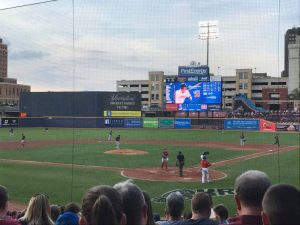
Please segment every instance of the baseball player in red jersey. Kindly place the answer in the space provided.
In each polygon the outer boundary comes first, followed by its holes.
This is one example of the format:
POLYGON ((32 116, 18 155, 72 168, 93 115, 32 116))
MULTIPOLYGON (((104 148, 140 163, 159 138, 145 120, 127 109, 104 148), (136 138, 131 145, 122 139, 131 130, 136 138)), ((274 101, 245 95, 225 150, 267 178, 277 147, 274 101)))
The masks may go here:
POLYGON ((201 168, 202 176, 202 183, 206 183, 209 182, 209 174, 208 167, 212 166, 211 165, 211 163, 209 163, 206 159, 206 155, 203 155, 201 158, 200 164, 201 168))
POLYGON ((169 154, 167 149, 165 149, 167 148, 163 149, 162 156, 161 162, 162 161, 161 165, 161 169, 164 169, 164 167, 167 171, 168 167, 168 156, 169 154))

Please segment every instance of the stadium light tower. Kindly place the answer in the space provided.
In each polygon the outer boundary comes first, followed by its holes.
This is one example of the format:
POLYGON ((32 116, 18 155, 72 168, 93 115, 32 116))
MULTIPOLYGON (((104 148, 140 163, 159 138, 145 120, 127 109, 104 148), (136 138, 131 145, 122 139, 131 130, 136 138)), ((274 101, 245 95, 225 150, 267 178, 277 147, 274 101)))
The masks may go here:
POLYGON ((209 39, 214 39, 218 38, 219 34, 218 33, 218 21, 200 21, 199 24, 199 39, 208 41, 207 42, 207 66, 209 66, 209 39))

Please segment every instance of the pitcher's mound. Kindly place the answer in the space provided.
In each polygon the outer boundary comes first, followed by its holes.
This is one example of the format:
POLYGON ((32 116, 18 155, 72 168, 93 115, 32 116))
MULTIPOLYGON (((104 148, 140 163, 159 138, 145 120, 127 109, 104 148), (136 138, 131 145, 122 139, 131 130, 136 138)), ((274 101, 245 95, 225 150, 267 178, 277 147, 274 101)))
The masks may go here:
POLYGON ((124 149, 120 149, 118 150, 111 150, 103 152, 106 154, 123 155, 139 155, 148 154, 148 152, 139 150, 124 149))

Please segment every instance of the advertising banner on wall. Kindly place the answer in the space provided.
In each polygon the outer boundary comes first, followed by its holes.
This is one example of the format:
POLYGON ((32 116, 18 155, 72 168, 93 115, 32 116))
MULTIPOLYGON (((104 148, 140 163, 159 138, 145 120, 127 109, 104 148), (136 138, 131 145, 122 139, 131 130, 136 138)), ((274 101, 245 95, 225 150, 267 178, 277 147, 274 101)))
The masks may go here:
POLYGON ((104 111, 104 117, 141 117, 141 111, 104 111))
POLYGON ((158 122, 158 118, 144 118, 143 121, 143 127, 146 128, 158 128, 159 123, 158 122))
POLYGON ((160 118, 159 121, 159 127, 162 128, 174 128, 174 119, 172 118, 160 118))
POLYGON ((122 118, 106 118, 104 121, 104 127, 114 127, 123 128, 124 126, 124 119, 122 118))
POLYGON ((118 111, 140 111, 141 109, 141 95, 140 93, 136 93, 118 92, 119 93, 114 92, 108 93, 109 92, 99 95, 102 96, 104 100, 103 104, 103 109, 107 110, 118 111))
POLYGON ((276 123, 271 122, 266 120, 260 119, 259 122, 259 130, 263 132, 275 132, 276 130, 276 123))
POLYGON ((168 111, 178 111, 178 105, 176 104, 166 104, 165 106, 165 110, 168 111))
POLYGON ((292 123, 276 123, 276 130, 279 131, 294 131, 298 130, 299 132, 299 125, 295 123, 296 124, 292 123))
POLYGON ((179 128, 180 130, 180 128, 187 129, 191 128, 191 119, 189 118, 179 118, 175 119, 175 128, 179 128))
POLYGON ((124 127, 127 128, 141 128, 142 126, 142 122, 141 118, 125 118, 124 121, 124 127))
POLYGON ((228 119, 224 120, 224 129, 227 130, 259 130, 259 120, 250 120, 232 119, 228 119))
POLYGON ((18 126, 19 122, 17 118, 2 118, 0 124, 0 126, 4 127, 7 126, 18 126))

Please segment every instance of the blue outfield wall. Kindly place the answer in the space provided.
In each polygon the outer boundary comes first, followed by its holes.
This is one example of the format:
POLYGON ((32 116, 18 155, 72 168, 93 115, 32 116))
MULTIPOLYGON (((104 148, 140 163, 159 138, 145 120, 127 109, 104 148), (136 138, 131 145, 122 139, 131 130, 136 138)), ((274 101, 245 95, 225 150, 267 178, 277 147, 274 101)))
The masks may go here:
POLYGON ((124 121, 124 128, 141 128, 142 126, 142 119, 140 118, 125 118, 124 121))
POLYGON ((244 119, 246 120, 238 119, 225 119, 224 122, 224 129, 227 130, 259 130, 259 120, 250 120, 244 119))
POLYGON ((103 126, 104 122, 104 119, 102 118, 86 119, 88 118, 74 118, 76 119, 70 118, 56 118, 52 119, 46 118, 20 118, 19 121, 19 126, 22 127, 51 127, 78 128, 96 128, 105 127, 103 126))
POLYGON ((189 118, 179 118, 175 119, 175 128, 180 129, 190 129, 191 127, 191 119, 189 118))

